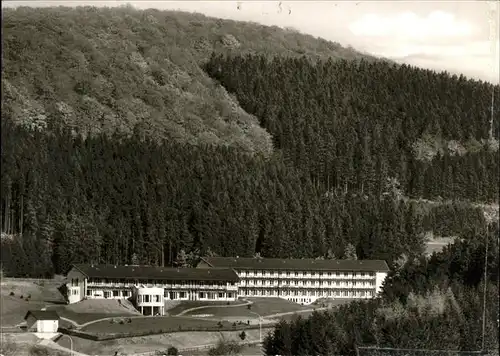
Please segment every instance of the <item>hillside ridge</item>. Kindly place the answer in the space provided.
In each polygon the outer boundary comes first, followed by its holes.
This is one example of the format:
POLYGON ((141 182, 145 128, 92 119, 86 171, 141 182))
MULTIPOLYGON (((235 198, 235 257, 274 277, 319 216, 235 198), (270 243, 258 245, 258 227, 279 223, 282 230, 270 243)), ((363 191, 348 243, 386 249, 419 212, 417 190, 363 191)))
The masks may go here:
POLYGON ((241 109, 236 99, 208 77, 200 67, 213 53, 234 54, 265 54, 269 56, 307 56, 313 59, 339 58, 344 59, 363 58, 375 61, 375 57, 344 48, 338 44, 291 30, 265 26, 254 23, 218 19, 199 14, 173 11, 137 10, 128 5, 114 8, 66 7, 3 9, 3 42, 2 101, 4 105, 2 116, 30 129, 52 130, 62 126, 82 135, 105 133, 136 134, 156 140, 235 147, 245 152, 270 154, 272 147, 270 135, 260 126, 257 118, 241 109))

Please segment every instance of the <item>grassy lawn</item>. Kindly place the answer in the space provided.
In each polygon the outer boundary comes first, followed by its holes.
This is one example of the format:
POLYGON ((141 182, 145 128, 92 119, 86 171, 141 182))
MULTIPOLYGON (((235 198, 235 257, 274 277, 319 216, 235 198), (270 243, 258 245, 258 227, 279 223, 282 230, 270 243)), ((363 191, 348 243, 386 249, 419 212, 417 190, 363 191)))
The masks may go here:
POLYGON ((247 300, 253 301, 254 303, 251 308, 251 310, 259 314, 264 316, 272 314, 290 312, 311 309, 316 306, 309 305, 311 306, 302 305, 279 298, 250 298, 247 300))
POLYGON ((0 354, 9 355, 29 355, 29 351, 31 347, 35 344, 37 340, 36 336, 30 333, 14 333, 10 334, 6 333, 0 333, 0 354))
POLYGON ((241 300, 236 300, 238 301, 229 301, 231 302, 223 301, 184 301, 172 308, 167 310, 168 314, 173 316, 177 315, 182 312, 188 309, 199 307, 219 305, 228 305, 241 304, 245 302, 241 300))
POLYGON ((307 318, 311 316, 313 313, 313 311, 309 311, 307 312, 297 313, 281 316, 274 318, 276 321, 281 320, 291 321, 300 316, 303 318, 307 318))
POLYGON ((129 302, 123 301, 119 304, 117 300, 85 300, 74 304, 52 306, 48 309, 57 311, 60 316, 67 318, 81 324, 104 318, 113 317, 134 316, 141 315, 129 302))
POLYGON ((188 316, 195 316, 199 314, 207 314, 214 318, 240 317, 245 318, 254 318, 257 316, 251 312, 255 312, 263 316, 279 313, 292 312, 314 308, 316 306, 304 306, 278 298, 249 298, 248 300, 255 302, 251 305, 251 309, 248 309, 248 306, 225 308, 210 307, 192 311, 183 315, 188 316))
POLYGON ((96 320, 111 317, 119 317, 132 316, 132 314, 124 312, 125 313, 78 313, 67 309, 63 306, 59 307, 50 308, 50 310, 56 310, 59 315, 74 321, 79 324, 82 324, 96 320))
POLYGON ((234 318, 238 317, 245 318, 249 318, 251 319, 256 318, 256 314, 252 314, 250 310, 249 311, 245 305, 244 307, 222 308, 213 308, 213 307, 192 311, 185 314, 182 316, 187 316, 196 317, 199 315, 203 315, 208 318, 217 318, 215 319, 224 318, 234 318))
POLYGON ((0 318, 2 326, 13 326, 18 324, 24 322, 24 317, 29 309, 38 310, 48 305, 58 303, 62 303, 64 300, 57 289, 63 281, 59 278, 54 280, 39 282, 21 279, 3 279, 1 283, 0 294, 0 318), (27 300, 25 299, 31 297, 27 300))
POLYGON ((20 323, 24 322, 24 317, 29 310, 38 310, 44 307, 46 303, 39 301, 26 301, 17 297, 0 295, 0 307, 1 309, 0 314, 0 318, 2 327, 14 326, 20 323))
MULTIPOLYGON (((90 333, 119 333, 142 332, 157 330, 161 330, 166 333, 168 332, 179 331, 180 329, 201 328, 205 328, 216 331, 219 327, 216 321, 212 320, 194 319, 182 317, 174 317, 153 317, 135 318, 131 319, 131 323, 127 323, 121 324, 117 323, 113 323, 109 320, 94 323, 82 328, 81 330, 90 333)), ((222 321, 223 326, 227 327, 231 327, 232 323, 222 321)))

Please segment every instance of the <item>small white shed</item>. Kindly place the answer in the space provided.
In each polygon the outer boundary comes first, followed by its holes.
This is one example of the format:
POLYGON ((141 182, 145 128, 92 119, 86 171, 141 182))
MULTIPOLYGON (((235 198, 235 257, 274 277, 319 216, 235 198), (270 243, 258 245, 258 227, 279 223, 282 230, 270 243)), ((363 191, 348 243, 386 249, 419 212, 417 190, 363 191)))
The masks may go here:
POLYGON ((27 331, 35 332, 40 333, 56 333, 59 327, 59 322, 60 318, 58 314, 54 311, 38 310, 31 310, 27 312, 25 318, 27 326, 27 331))

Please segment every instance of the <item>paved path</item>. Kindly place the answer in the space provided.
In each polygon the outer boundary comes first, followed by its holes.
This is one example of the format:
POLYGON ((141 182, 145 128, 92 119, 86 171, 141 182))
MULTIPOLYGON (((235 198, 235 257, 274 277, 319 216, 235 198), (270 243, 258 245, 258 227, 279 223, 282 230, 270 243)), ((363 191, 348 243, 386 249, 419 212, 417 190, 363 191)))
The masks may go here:
MULTIPOLYGON (((151 317, 152 318, 158 318, 154 316, 134 315, 129 316, 115 316, 107 317, 80 324, 70 319, 63 317, 61 319, 70 323, 77 329, 81 329, 92 324, 104 321, 115 319, 119 319, 128 318, 132 319, 145 318, 151 317)), ((187 309, 174 316, 192 319, 197 317, 191 316, 184 316, 184 314, 195 310, 200 310, 208 308, 224 308, 239 307, 253 304, 253 302, 244 299, 245 303, 228 305, 217 305, 203 306, 187 309)), ((269 323, 271 321, 267 320, 283 316, 290 315, 297 313, 305 313, 309 312, 331 309, 328 307, 321 307, 323 308, 307 309, 301 310, 288 312, 278 313, 267 315, 263 315, 262 318, 265 323, 269 323)), ((199 319, 219 321, 219 319, 203 318, 199 319)))
MULTIPOLYGON (((81 329, 89 325, 100 322, 115 319, 123 319, 128 318, 132 319, 147 318, 160 318, 157 316, 152 316, 136 315, 124 316, 114 315, 116 316, 107 317, 98 319, 81 324, 79 324, 72 320, 65 318, 61 317, 61 319, 69 322, 74 325, 77 329, 81 329)), ((186 316, 182 318, 191 318, 186 316)), ((162 317, 167 319, 167 316, 162 317)))
MULTIPOLYGON (((115 315, 113 316, 107 317, 99 319, 94 320, 86 323, 80 324, 73 320, 60 316, 60 319, 65 321, 73 325, 75 328, 80 329, 88 325, 102 321, 114 319, 119 318, 144 318, 149 316, 139 315, 115 315)), ((57 307, 57 305, 46 305, 45 308, 48 309, 52 307, 57 307)))
POLYGON ((245 299, 241 299, 245 302, 240 304, 220 305, 211 305, 195 307, 184 310, 176 315, 174 316, 181 316, 187 313, 192 311, 205 309, 210 308, 226 308, 239 307, 253 304, 253 302, 245 299))
POLYGON ((290 312, 285 312, 272 314, 263 316, 263 318, 268 319, 270 319, 283 316, 296 314, 305 313, 316 311, 320 311, 332 309, 332 307, 320 307, 318 308, 310 309, 306 309, 290 312))

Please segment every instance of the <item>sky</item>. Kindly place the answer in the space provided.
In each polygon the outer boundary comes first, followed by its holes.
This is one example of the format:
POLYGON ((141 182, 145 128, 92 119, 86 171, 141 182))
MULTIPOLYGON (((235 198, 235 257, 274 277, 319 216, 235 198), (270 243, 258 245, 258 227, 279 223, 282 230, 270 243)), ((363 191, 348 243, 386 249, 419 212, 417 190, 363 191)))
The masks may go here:
POLYGON ((447 71, 499 84, 500 48, 500 7, 498 2, 480 0, 470 1, 405 1, 401 0, 385 1, 255 1, 154 1, 142 0, 88 1, 39 1, 2 1, 2 6, 55 6, 59 5, 72 6, 84 5, 101 6, 116 6, 128 3, 140 9, 152 8, 198 12, 210 16, 294 28, 302 32, 334 41, 377 56, 381 56, 420 67, 447 71))

